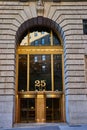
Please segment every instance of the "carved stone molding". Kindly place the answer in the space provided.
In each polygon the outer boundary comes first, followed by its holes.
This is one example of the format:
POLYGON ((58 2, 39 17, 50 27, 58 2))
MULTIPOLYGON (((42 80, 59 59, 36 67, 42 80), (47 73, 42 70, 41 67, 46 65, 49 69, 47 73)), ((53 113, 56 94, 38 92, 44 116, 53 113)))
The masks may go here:
POLYGON ((44 12, 44 4, 42 0, 38 0, 37 3, 36 8, 38 17, 39 16, 43 16, 44 12))

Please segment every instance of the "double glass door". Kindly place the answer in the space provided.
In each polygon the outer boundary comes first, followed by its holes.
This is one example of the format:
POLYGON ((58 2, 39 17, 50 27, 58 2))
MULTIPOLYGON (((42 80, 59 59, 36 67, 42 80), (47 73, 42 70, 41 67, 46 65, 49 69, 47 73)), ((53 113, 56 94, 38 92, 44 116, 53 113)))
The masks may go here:
POLYGON ((40 94, 38 97, 38 94, 36 98, 20 98, 20 122, 24 123, 28 123, 41 122, 57 122, 61 121, 61 113, 60 109, 61 107, 60 102, 60 98, 45 98, 44 94, 40 94))

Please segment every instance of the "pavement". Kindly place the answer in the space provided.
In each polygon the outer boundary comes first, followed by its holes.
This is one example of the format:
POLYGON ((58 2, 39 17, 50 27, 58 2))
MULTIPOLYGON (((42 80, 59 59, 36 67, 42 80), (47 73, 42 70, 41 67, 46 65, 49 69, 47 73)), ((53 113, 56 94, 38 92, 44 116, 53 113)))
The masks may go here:
POLYGON ((3 129, 5 128, 0 128, 0 130, 87 130, 87 123, 86 125, 80 124, 82 125, 70 125, 63 123, 64 124, 60 123, 61 124, 55 123, 45 123, 43 124, 36 124, 22 125, 17 125, 12 128, 9 128, 5 129, 7 128, 3 129))

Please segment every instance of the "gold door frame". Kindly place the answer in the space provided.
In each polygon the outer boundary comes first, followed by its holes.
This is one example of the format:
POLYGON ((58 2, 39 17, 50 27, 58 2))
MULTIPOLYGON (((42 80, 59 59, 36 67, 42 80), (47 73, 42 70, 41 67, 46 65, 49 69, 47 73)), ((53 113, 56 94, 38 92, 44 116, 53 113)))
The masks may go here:
MULTIPOLYGON (((35 96, 36 98, 36 93, 34 92, 29 92, 29 56, 31 54, 51 54, 51 65, 52 63, 51 69, 52 73, 51 71, 52 75, 51 77, 52 83, 52 93, 51 90, 49 95, 49 91, 45 93, 46 97, 47 97, 47 96, 60 98, 62 103, 61 108, 61 113, 62 117, 61 121, 65 122, 65 96, 63 91, 64 89, 64 67, 63 52, 63 46, 54 46, 50 45, 52 46, 38 46, 38 48, 35 46, 18 46, 16 54, 17 54, 16 61, 16 115, 15 120, 16 124, 18 122, 20 122, 19 116, 20 114, 20 109, 19 104, 20 106, 20 100, 19 102, 20 97, 26 98, 24 97, 30 98, 28 97, 35 96), (28 56, 27 60, 28 68, 27 73, 28 71, 27 76, 28 77, 27 90, 28 92, 18 92, 18 55, 21 54, 27 54, 28 56), (54 86, 53 71, 53 54, 61 54, 62 56, 62 78, 63 88, 62 92, 54 92, 54 86)), ((53 40, 54 39, 50 40, 53 41, 53 40)), ((52 42, 51 43, 52 45, 52 42)))

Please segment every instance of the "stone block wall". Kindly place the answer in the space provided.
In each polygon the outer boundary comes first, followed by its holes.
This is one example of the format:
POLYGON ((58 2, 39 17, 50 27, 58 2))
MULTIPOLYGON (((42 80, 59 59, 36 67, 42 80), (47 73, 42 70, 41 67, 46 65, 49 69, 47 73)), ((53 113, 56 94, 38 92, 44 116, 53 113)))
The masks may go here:
MULTIPOLYGON (((63 44, 64 48, 64 87, 66 111, 66 122, 70 123, 71 124, 76 124, 87 123, 87 86, 85 77, 85 55, 87 55, 87 35, 83 35, 83 24, 82 20, 87 18, 87 2, 83 2, 79 1, 81 2, 60 2, 56 3, 50 2, 44 2, 44 13, 42 14, 41 15, 50 19, 54 21, 59 24, 59 25, 62 29, 64 34, 63 40, 64 40, 63 44)), ((0 127, 12 127, 13 123, 15 122, 14 118, 15 114, 14 111, 15 107, 15 103, 16 77, 16 51, 17 45, 15 41, 16 32, 21 25, 23 23, 27 20, 38 16, 36 6, 36 2, 28 2, 10 1, 6 1, 2 0, 1 2, 0 0, 0 127)))

